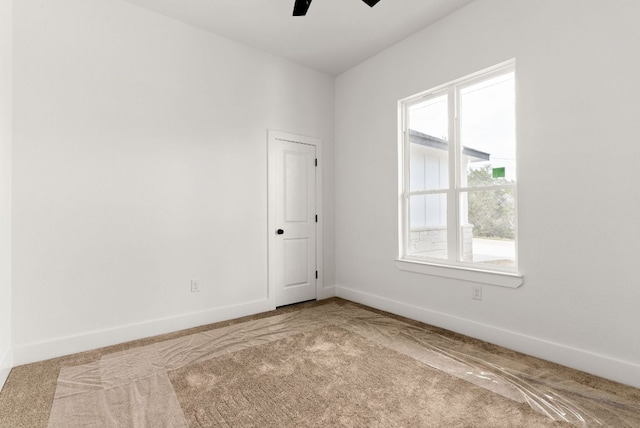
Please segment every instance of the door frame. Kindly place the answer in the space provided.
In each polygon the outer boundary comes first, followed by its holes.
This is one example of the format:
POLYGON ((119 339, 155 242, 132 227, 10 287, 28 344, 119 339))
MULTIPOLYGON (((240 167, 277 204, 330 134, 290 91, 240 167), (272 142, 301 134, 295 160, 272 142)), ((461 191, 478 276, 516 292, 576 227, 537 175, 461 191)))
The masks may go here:
POLYGON ((275 242, 276 236, 274 232, 278 226, 276 222, 276 196, 275 187, 270 185, 275 182, 275 172, 271 167, 274 155, 271 142, 279 140, 301 144, 311 145, 315 147, 317 161, 315 187, 315 202, 318 219, 316 226, 316 267, 318 274, 316 281, 316 299, 321 299, 323 295, 322 291, 324 287, 323 262, 323 227, 324 221, 322 200, 323 200, 322 184, 323 180, 322 143, 319 138, 312 137, 268 129, 267 134, 267 192, 268 196, 267 205, 267 268, 268 272, 267 297, 270 307, 276 309, 276 286, 273 276, 272 259, 270 255, 275 251, 275 242))

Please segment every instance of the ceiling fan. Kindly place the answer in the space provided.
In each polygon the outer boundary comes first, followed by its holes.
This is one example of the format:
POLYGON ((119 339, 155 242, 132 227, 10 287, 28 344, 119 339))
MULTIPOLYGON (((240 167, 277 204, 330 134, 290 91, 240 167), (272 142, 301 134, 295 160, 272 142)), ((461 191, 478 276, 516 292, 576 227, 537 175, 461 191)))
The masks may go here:
MULTIPOLYGON (((293 16, 302 16, 306 15, 312 0, 295 0, 293 12, 293 16)), ((377 4, 380 0, 363 0, 366 4, 372 7, 377 4)))

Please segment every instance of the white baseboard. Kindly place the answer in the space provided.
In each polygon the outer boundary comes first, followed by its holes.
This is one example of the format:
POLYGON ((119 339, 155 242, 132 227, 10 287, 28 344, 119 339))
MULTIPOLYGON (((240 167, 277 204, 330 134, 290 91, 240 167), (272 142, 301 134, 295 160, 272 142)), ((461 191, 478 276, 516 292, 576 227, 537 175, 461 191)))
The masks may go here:
POLYGON ((336 288, 335 286, 331 286, 329 287, 325 287, 319 288, 318 292, 317 293, 317 300, 322 300, 334 297, 336 296, 336 288))
POLYGON ((438 312, 356 290, 336 286, 336 296, 351 301, 462 334, 569 367, 635 387, 640 389, 640 365, 597 354, 546 340, 499 328, 444 313, 438 312))
POLYGON ((15 346, 13 353, 13 366, 32 363, 58 357, 100 348, 138 339, 149 337, 213 323, 269 311, 276 308, 267 300, 261 300, 252 302, 213 309, 205 311, 164 318, 116 327, 97 331, 92 331, 75 335, 58 338, 46 341, 15 346))
POLYGON ((3 387, 13 366, 13 352, 10 350, 4 354, 6 355, 0 355, 0 391, 3 387))

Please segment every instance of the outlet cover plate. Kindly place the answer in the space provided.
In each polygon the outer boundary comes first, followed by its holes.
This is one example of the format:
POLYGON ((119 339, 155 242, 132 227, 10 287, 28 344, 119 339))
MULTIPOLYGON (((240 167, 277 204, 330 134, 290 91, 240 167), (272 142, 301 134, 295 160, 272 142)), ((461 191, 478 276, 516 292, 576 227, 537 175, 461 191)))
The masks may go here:
POLYGON ((475 300, 482 300, 482 287, 480 286, 472 286, 472 298, 475 300))

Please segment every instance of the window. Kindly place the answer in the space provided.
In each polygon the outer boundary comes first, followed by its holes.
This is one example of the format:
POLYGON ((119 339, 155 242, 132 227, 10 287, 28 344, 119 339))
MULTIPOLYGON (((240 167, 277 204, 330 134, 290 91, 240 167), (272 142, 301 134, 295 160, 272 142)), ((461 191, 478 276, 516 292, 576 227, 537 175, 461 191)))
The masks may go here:
POLYGON ((508 274, 517 273, 516 176, 515 102, 515 65, 511 62, 400 101, 401 119, 401 147, 400 260, 508 274))

